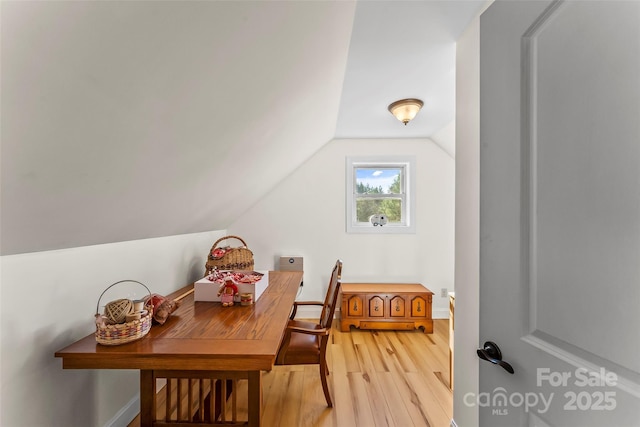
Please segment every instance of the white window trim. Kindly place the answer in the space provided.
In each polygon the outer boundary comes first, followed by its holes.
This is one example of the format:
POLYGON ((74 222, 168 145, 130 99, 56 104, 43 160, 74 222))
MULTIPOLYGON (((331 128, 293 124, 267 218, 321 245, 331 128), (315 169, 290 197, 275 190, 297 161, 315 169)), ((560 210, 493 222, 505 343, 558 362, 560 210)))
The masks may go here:
POLYGON ((411 234, 416 232, 415 215, 415 156, 348 156, 346 159, 346 233, 381 234, 411 234), (376 227, 371 224, 367 224, 357 223, 356 218, 354 190, 355 179, 354 178, 354 170, 356 167, 379 166, 400 166, 405 166, 405 172, 406 199, 405 213, 406 219, 405 224, 390 224, 380 227, 376 227))

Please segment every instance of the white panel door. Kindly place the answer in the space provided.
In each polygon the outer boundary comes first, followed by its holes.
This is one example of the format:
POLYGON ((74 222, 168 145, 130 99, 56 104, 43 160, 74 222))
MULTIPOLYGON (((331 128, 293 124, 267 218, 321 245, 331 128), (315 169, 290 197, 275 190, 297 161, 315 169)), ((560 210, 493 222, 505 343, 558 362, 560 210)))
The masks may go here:
POLYGON ((482 15, 480 23, 480 338, 479 349, 487 342, 495 342, 514 373, 507 372, 508 366, 480 360, 480 394, 465 396, 465 404, 479 406, 481 427, 549 426, 640 427, 640 1, 497 1, 482 15))

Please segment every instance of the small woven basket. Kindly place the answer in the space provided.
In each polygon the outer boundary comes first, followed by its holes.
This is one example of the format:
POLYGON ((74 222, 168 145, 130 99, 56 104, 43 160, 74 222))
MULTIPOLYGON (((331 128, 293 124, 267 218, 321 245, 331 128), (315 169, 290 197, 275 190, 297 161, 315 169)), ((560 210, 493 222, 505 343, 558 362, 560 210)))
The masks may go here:
MULTIPOLYGON (((142 285, 147 291, 150 297, 151 293, 148 287, 142 283, 134 280, 123 280, 112 284, 103 291, 98 300, 96 311, 96 331, 95 335, 97 343, 104 345, 118 345, 137 340, 145 336, 149 331, 152 324, 153 306, 151 303, 151 298, 147 298, 147 304, 145 307, 147 314, 140 319, 120 324, 106 324, 105 320, 99 311, 100 303, 101 299, 107 290, 116 285, 125 282, 132 282, 142 285)), ((117 316, 128 313, 122 313, 123 307, 129 305, 121 302, 129 300, 118 300, 108 304, 108 306, 113 304, 113 307, 105 307, 105 310, 112 310, 116 312, 110 314, 117 316)))
POLYGON ((252 251, 248 249, 244 240, 237 236, 230 235, 219 239, 216 241, 209 252, 205 266, 205 276, 211 273, 211 271, 215 269, 222 270, 254 270, 254 260, 252 251), (239 240, 243 246, 234 248, 228 248, 222 257, 215 257, 212 255, 215 249, 217 249, 220 242, 232 238, 239 240))

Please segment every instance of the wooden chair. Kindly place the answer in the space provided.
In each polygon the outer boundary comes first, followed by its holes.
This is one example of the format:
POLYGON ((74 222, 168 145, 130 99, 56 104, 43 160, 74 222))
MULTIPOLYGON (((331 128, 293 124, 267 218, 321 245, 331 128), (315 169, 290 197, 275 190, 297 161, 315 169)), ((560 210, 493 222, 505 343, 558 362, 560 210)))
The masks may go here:
POLYGON ((326 378, 329 373, 326 357, 326 351, 341 283, 342 260, 337 260, 332 272, 324 303, 316 301, 309 301, 295 302, 285 334, 276 359, 276 365, 289 365, 318 364, 324 394, 329 407, 333 406, 326 378), (323 306, 319 322, 295 320, 298 306, 308 306, 310 305, 323 306))

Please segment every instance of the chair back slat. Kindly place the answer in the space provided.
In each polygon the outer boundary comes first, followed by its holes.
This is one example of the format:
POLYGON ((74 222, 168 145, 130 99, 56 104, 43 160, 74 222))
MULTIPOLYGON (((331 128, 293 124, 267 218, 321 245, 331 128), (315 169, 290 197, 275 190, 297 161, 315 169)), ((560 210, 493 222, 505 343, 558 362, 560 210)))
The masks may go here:
POLYGON ((331 328, 339 293, 341 281, 342 260, 338 259, 332 271, 320 319, 320 326, 324 328, 331 328))

